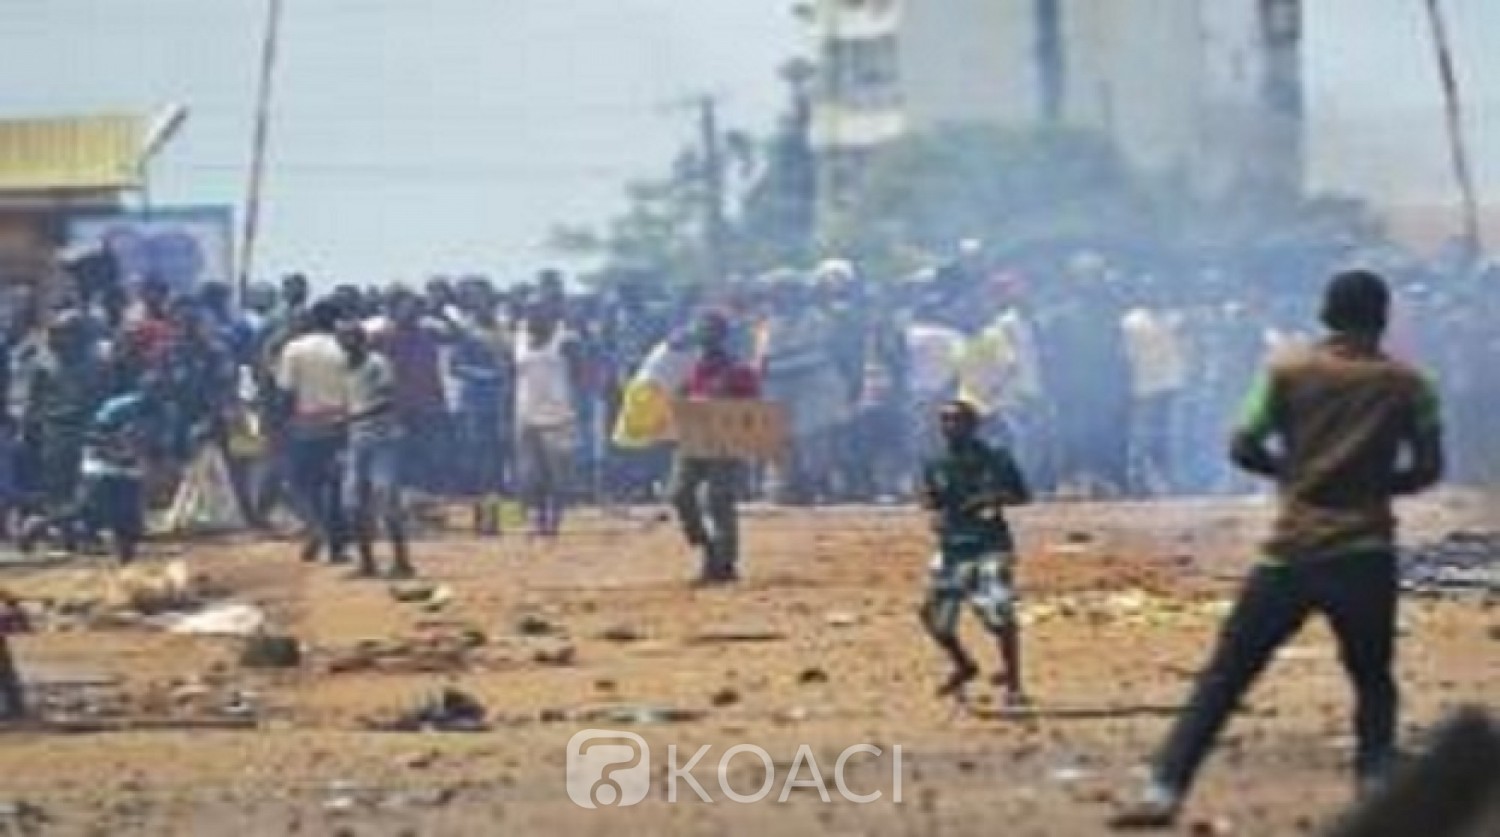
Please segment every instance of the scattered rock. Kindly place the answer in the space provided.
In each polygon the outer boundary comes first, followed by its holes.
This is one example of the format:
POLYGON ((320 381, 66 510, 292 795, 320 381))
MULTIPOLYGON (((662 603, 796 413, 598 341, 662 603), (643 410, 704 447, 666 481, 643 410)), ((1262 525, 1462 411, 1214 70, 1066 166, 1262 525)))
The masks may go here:
POLYGON ((1439 541, 1401 550, 1400 569, 1403 589, 1426 594, 1500 593, 1500 532, 1480 532, 1459 530, 1451 533, 1439 541))
POLYGON ((239 662, 241 666, 248 668, 295 668, 301 664, 301 645, 295 637, 271 634, 255 634, 247 639, 242 649, 239 662))
POLYGON ((559 633, 560 629, 557 625, 537 614, 526 614, 517 620, 515 628, 517 633, 523 636, 549 636, 559 633))
POLYGON ((481 630, 471 627, 466 627, 459 632, 458 637, 462 644, 466 647, 471 649, 482 647, 488 643, 488 636, 481 630))
POLYGON ((255 605, 242 602, 222 602, 189 614, 172 614, 156 621, 173 633, 215 636, 251 636, 264 629, 266 618, 263 610, 255 605))
POLYGON ((1500 624, 1495 624, 1490 626, 1489 627, 1487 633, 1489 639, 1496 641, 1500 641, 1500 624))
POLYGON ((688 639, 688 643, 697 645, 708 644, 771 642, 781 641, 787 638, 786 633, 763 626, 733 626, 712 629, 695 634, 688 639))
POLYGON ((538 719, 541 723, 564 723, 569 721, 571 717, 571 713, 566 709, 555 707, 546 707, 539 712, 538 719))
POLYGON ((803 706, 794 706, 775 713, 773 718, 776 722, 786 724, 800 723, 806 721, 810 716, 809 710, 803 706))
POLYGON ((429 612, 435 612, 442 609, 452 602, 454 595, 451 587, 444 585, 440 585, 434 589, 429 597, 422 603, 423 609, 429 612))
POLYGON ((1192 821, 1188 827, 1188 833, 1194 837, 1222 837, 1233 833, 1233 824, 1228 818, 1224 817, 1209 818, 1201 817, 1192 821))
POLYGON ((593 685, 596 690, 604 692, 614 692, 617 688, 617 682, 609 678, 599 678, 594 681, 593 685))
POLYGON ((1087 779, 1093 775, 1091 771, 1077 766, 1065 766, 1053 769, 1049 775, 1052 781, 1062 784, 1069 784, 1087 779))
POLYGON ((579 714, 577 721, 645 725, 691 722, 702 719, 707 714, 703 711, 666 706, 640 705, 629 705, 625 706, 609 707, 579 714))
POLYGON ((173 704, 180 707, 204 701, 212 694, 212 690, 207 686, 197 682, 181 685, 173 689, 170 694, 170 699, 173 704))
POLYGON ((410 770, 425 770, 437 763, 441 756, 437 750, 428 750, 422 752, 411 754, 400 760, 400 766, 410 770))
POLYGON ((826 671, 819 667, 814 666, 805 669, 800 672, 798 676, 798 683, 804 685, 822 684, 829 682, 829 677, 826 671))
POLYGON ((845 612, 833 612, 826 616, 825 621, 828 626, 838 628, 844 628, 857 626, 863 623, 862 618, 857 614, 845 612))
POLYGON ((0 825, 7 834, 10 830, 10 826, 14 825, 22 830, 17 833, 27 833, 32 826, 39 825, 49 820, 47 813, 37 805, 24 800, 0 800, 0 825))
POLYGON ((418 604, 430 601, 438 588, 435 584, 424 582, 404 582, 397 584, 393 584, 388 587, 389 594, 396 602, 411 604, 418 604))
POLYGON ((412 732, 428 730, 442 732, 478 732, 488 730, 486 707, 475 697, 454 687, 448 687, 412 708, 391 719, 366 721, 366 726, 374 730, 400 732, 412 732))
POLYGON ((600 634, 600 638, 610 642, 623 643, 635 642, 644 638, 644 634, 629 625, 620 624, 608 627, 600 634))
POLYGON ((533 655, 533 661, 540 664, 562 667, 566 667, 574 665, 576 661, 576 647, 571 644, 563 644, 553 648, 545 648, 537 649, 533 655))
POLYGON ((741 696, 737 690, 731 687, 724 687, 715 692, 710 699, 711 704, 716 707, 724 707, 733 705, 740 702, 741 696))
POLYGON ((455 791, 450 788, 439 787, 419 790, 403 794, 404 801, 411 806, 428 808, 441 807, 451 802, 455 795, 455 791))
POLYGON ((325 812, 331 815, 346 815, 352 813, 360 807, 360 800, 350 795, 339 795, 324 801, 322 807, 325 812))
POLYGON ((254 693, 237 691, 232 693, 220 708, 220 713, 228 717, 239 718, 248 718, 258 713, 257 697, 254 693))

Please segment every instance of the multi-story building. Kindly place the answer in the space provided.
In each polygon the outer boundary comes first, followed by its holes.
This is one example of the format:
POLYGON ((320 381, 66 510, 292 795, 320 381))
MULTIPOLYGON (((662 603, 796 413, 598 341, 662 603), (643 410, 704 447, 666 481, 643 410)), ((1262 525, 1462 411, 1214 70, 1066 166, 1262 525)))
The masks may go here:
POLYGON ((1017 126, 1052 123, 1096 129, 1114 138, 1124 155, 1145 169, 1179 172, 1200 189, 1213 192, 1252 181, 1294 188, 1300 183, 1300 0, 854 0, 819 0, 807 8, 820 68, 812 137, 832 173, 824 182, 836 191, 852 180, 866 151, 907 133, 958 121, 1017 126))

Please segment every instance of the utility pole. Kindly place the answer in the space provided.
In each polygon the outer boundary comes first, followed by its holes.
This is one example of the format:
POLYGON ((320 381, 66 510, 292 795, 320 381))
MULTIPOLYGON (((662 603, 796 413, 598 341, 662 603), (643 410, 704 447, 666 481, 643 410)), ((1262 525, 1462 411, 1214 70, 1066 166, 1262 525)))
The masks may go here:
POLYGON ((1060 0, 1034 0, 1033 19, 1036 31, 1035 50, 1034 55, 1040 116, 1045 124, 1054 125, 1061 121, 1064 113, 1066 90, 1066 59, 1062 20, 1063 10, 1060 0))
POLYGON ((725 214, 725 165, 721 134, 718 126, 717 101, 713 95, 703 95, 698 102, 702 168, 701 175, 704 207, 704 244, 714 283, 726 279, 729 235, 725 214))
POLYGON ((1445 103, 1446 127, 1453 170, 1460 193, 1463 215, 1463 242, 1470 257, 1481 253, 1483 244, 1479 219, 1479 204, 1463 128, 1463 117, 1461 96, 1453 61, 1445 16, 1440 0, 1425 0, 1445 103))
POLYGON ((6 633, 0 628, 0 719, 19 719, 25 716, 26 710, 23 684, 14 662, 6 633))
POLYGON ((238 299, 243 299, 253 274, 255 252, 259 230, 262 185, 268 145, 271 103, 282 7, 282 0, 267 0, 265 25, 263 39, 250 172, 245 205, 241 244, 241 267, 237 284, 238 299))

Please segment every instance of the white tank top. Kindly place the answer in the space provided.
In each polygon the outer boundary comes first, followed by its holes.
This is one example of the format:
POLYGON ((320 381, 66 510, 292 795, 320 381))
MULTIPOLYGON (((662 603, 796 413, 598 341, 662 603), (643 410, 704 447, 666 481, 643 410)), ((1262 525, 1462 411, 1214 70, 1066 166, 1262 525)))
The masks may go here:
POLYGON ((528 426, 556 426, 571 423, 574 419, 574 413, 570 378, 567 360, 562 351, 564 336, 560 331, 547 343, 539 347, 532 346, 528 335, 522 335, 515 350, 516 394, 516 419, 518 424, 528 426))

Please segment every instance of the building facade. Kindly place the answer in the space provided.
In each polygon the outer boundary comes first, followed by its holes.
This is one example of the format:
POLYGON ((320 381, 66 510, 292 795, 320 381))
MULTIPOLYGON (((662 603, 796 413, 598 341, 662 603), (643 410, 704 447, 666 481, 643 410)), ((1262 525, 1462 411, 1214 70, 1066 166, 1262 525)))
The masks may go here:
POLYGON ((811 139, 835 174, 830 187, 846 187, 863 154, 902 135, 950 123, 977 123, 1017 127, 1051 124, 1093 129, 1112 137, 1128 159, 1146 170, 1179 174, 1200 191, 1214 193, 1251 184, 1295 191, 1301 184, 1300 0, 895 0, 820 0, 807 11, 820 70, 811 139))

